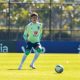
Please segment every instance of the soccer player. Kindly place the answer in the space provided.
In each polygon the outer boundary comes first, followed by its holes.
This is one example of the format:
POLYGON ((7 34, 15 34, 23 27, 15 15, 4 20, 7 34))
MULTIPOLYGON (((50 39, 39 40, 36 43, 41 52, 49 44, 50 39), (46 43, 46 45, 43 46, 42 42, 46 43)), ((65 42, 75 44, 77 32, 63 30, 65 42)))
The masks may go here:
POLYGON ((36 61, 40 54, 41 53, 44 51, 43 48, 40 43, 41 38, 42 34, 42 23, 38 22, 38 14, 35 12, 34 11, 31 15, 31 21, 25 28, 23 36, 24 40, 27 42, 27 46, 25 52, 23 56, 20 64, 18 69, 21 70, 22 68, 22 66, 25 60, 30 53, 32 49, 34 50, 35 54, 33 59, 30 65, 31 68, 33 69, 37 68, 34 66, 34 62, 36 61))

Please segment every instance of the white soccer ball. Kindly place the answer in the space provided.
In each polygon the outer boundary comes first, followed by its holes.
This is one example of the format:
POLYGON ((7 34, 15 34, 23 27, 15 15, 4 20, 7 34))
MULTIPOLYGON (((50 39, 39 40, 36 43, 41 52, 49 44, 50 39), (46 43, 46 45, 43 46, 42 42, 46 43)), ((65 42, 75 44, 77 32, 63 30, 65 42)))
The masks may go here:
POLYGON ((62 73, 64 69, 64 67, 62 65, 58 64, 57 66, 56 64, 55 71, 58 73, 62 73))

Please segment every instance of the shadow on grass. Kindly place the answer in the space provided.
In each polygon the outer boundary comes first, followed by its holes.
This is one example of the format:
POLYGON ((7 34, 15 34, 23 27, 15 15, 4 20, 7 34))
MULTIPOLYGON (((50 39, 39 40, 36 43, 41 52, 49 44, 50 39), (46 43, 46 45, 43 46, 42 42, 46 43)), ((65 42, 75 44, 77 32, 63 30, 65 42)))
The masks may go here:
MULTIPOLYGON (((18 71, 25 70, 35 70, 33 69, 22 69, 18 71)), ((6 69, 9 70, 19 70, 17 69, 6 69)))

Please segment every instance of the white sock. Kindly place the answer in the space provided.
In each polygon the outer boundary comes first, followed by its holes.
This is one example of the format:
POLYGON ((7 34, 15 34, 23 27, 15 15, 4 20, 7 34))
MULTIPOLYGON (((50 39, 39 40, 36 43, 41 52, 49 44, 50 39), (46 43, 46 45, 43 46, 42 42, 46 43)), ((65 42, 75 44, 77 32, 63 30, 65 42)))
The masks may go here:
POLYGON ((21 62, 19 66, 19 69, 21 69, 24 62, 27 56, 24 54, 22 58, 21 62))
POLYGON ((35 60, 36 61, 40 54, 36 51, 34 51, 35 53, 34 57, 31 63, 31 65, 34 65, 35 60))
POLYGON ((21 62, 18 69, 21 69, 24 62, 27 56, 25 54, 25 49, 23 45, 21 48, 24 53, 23 57, 22 58, 21 62))

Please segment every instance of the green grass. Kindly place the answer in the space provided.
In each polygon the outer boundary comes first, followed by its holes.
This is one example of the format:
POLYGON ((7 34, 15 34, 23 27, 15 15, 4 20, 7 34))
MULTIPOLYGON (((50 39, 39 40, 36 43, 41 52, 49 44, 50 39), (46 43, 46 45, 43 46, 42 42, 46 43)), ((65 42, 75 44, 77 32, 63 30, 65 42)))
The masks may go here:
POLYGON ((33 59, 34 54, 30 54, 27 58, 23 65, 23 66, 22 70, 17 70, 18 67, 22 58, 22 55, 24 54, 14 53, 0 53, 0 80, 80 80, 80 54, 41 54, 39 58, 38 59, 35 64, 37 68, 38 69, 34 69, 34 70, 29 67, 30 64, 32 59, 33 59), (60 74, 56 73, 54 69, 57 64, 60 64, 64 66, 64 70, 63 73, 60 74))

